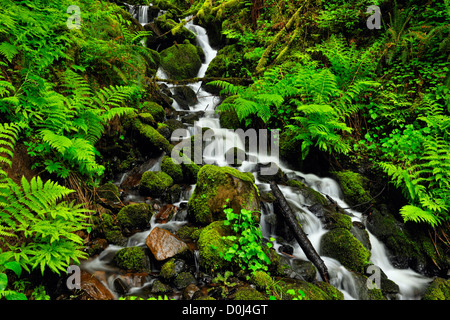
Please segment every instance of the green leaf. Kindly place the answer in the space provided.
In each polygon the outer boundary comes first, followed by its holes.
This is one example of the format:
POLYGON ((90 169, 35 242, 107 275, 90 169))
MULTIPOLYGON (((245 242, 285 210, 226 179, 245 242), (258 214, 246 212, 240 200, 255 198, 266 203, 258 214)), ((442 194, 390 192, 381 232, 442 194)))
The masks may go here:
POLYGON ((7 269, 12 270, 19 278, 20 276, 22 271, 22 267, 21 266, 18 262, 14 261, 12 261, 4 264, 4 267, 7 269))
POLYGON ((6 274, 4 273, 0 273, 0 291, 4 291, 7 286, 8 282, 8 279, 6 274))

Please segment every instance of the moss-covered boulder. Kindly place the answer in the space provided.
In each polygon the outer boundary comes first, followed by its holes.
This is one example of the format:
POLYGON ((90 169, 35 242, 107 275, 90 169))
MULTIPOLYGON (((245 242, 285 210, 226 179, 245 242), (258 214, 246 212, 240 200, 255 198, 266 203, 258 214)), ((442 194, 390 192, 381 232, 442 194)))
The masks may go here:
POLYGON ((173 258, 172 258, 165 262, 161 268, 160 274, 165 280, 169 280, 173 279, 176 275, 186 270, 186 264, 184 260, 173 258))
POLYGON ((138 138, 142 143, 141 147, 142 153, 147 154, 154 154, 159 153, 163 151, 169 154, 173 148, 169 141, 158 132, 155 128, 148 124, 144 123, 137 118, 132 120, 133 128, 138 132, 138 138))
POLYGON ((236 292, 234 296, 234 300, 268 300, 268 297, 254 288, 253 288, 249 286, 245 287, 239 287, 236 292))
POLYGON ((100 198, 104 198, 109 201, 115 202, 120 201, 120 197, 118 188, 115 184, 111 182, 107 182, 101 186, 97 189, 97 192, 100 198))
POLYGON ((224 221, 216 221, 203 228, 199 236, 198 242, 200 266, 205 270, 209 271, 216 270, 222 270, 231 267, 231 263, 221 258, 220 253, 226 252, 231 245, 231 241, 222 239, 224 238, 221 237, 231 235, 231 230, 229 226, 225 226, 224 221))
POLYGON ((194 191, 188 203, 188 212, 193 221, 199 224, 206 225, 216 220, 224 219, 225 215, 223 211, 224 205, 232 208, 235 213, 240 212, 242 207, 252 211, 260 211, 260 206, 259 193, 257 188, 254 183, 254 176, 250 173, 243 173, 233 168, 227 167, 219 167, 212 165, 204 165, 198 173, 198 180, 194 191))
POLYGON ((174 183, 179 183, 183 181, 183 172, 181 164, 176 163, 171 157, 165 156, 164 156, 161 163, 161 171, 165 172, 167 174, 173 179, 174 183))
POLYGON ((369 182, 367 178, 358 173, 353 172, 348 170, 344 170, 346 171, 334 172, 333 173, 341 187, 342 191, 344 195, 344 200, 351 206, 359 204, 366 203, 368 206, 372 199, 372 198, 368 190, 368 184, 369 182))
POLYGON ((149 260, 145 252, 145 249, 141 247, 128 247, 119 250, 116 253, 113 260, 114 262, 119 268, 135 272, 150 272, 150 265, 149 260))
POLYGON ((158 122, 163 122, 166 116, 165 111, 163 107, 157 103, 152 101, 145 101, 142 105, 142 110, 141 108, 142 113, 147 113, 151 114, 155 121, 158 122))
POLYGON ((450 300, 450 280, 446 280, 442 278, 436 278, 427 289, 424 294, 422 298, 424 300, 450 300))
POLYGON ((149 225, 150 219, 152 214, 150 208, 147 204, 143 203, 136 204, 131 204, 126 206, 121 209, 117 215, 117 221, 119 225, 122 229, 130 229, 128 230, 137 229, 146 229, 149 225))
POLYGON ((167 173, 163 172, 159 172, 147 171, 142 175, 139 186, 139 192, 143 195, 149 196, 157 198, 163 196, 164 192, 170 188, 173 184, 173 180, 167 173))
POLYGON ((182 79, 195 78, 202 64, 201 59, 196 46, 188 43, 185 43, 172 46, 164 50, 160 53, 161 59, 161 65, 163 69, 167 72, 172 79, 182 79))
POLYGON ((353 271, 360 272, 364 272, 364 266, 369 262, 371 254, 350 232, 349 230, 342 228, 335 228, 323 235, 320 245, 320 254, 326 256, 333 258, 337 260, 346 267, 353 271))
POLYGON ((174 285, 178 290, 186 288, 188 285, 193 284, 197 284, 197 282, 194 276, 189 272, 185 272, 187 271, 177 274, 173 280, 173 283, 174 285))

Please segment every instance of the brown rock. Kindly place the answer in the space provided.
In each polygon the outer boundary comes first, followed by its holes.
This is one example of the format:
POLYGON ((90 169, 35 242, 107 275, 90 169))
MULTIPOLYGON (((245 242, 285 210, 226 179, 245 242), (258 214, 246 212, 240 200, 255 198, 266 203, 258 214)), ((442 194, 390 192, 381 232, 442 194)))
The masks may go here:
POLYGON ((93 300, 114 300, 114 296, 105 285, 94 276, 89 273, 85 271, 81 271, 81 289, 93 300))
POLYGON ((188 249, 187 244, 182 241, 172 233, 164 229, 157 227, 155 227, 151 232, 147 238, 146 243, 156 259, 159 261, 165 260, 174 256, 188 249))
POLYGON ((167 204, 162 207, 156 215, 155 217, 155 221, 158 223, 165 223, 169 221, 170 221, 174 214, 178 211, 178 207, 177 207, 172 204, 167 204))

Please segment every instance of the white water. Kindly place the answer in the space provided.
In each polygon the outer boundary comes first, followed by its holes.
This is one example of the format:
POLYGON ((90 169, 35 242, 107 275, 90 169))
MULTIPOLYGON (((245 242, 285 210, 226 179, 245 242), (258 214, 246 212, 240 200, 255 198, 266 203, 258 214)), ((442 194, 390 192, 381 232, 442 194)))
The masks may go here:
MULTIPOLYGON (((219 99, 205 91, 199 82, 188 85, 197 93, 198 102, 195 106, 191 106, 191 112, 206 111, 190 130, 192 134, 196 129, 209 128, 214 131, 216 139, 207 144, 205 149, 209 148, 212 152, 203 152, 203 159, 204 163, 213 163, 220 166, 227 166, 224 153, 228 148, 223 147, 231 141, 236 141, 234 146, 245 150, 245 143, 233 131, 222 129, 215 113, 215 108, 218 103, 219 99)), ((382 269, 388 277, 400 287, 400 299, 416 299, 431 280, 409 269, 395 269, 390 262, 384 245, 369 232, 369 236, 372 248, 371 262, 382 269)), ((253 153, 254 158, 243 163, 239 170, 254 172, 256 162, 262 163, 275 162, 287 174, 303 178, 306 184, 317 191, 332 198, 343 208, 349 208, 343 200, 342 193, 337 182, 329 178, 321 178, 314 175, 291 170, 277 158, 269 155, 253 153)), ((316 251, 320 253, 320 240, 327 231, 317 217, 309 211, 303 196, 290 187, 280 186, 281 190, 292 208, 316 251)), ((338 261, 329 257, 321 256, 328 269, 331 284, 343 292, 344 298, 350 300, 359 298, 358 292, 354 276, 338 261)), ((110 266, 114 253, 123 247, 111 245, 98 256, 85 263, 81 267, 92 273, 99 270, 105 271, 108 276, 106 284, 115 295, 113 283, 120 271, 110 266)), ((204 76, 209 64, 218 52, 210 46, 208 36, 204 28, 195 25, 190 20, 185 27, 196 35, 197 43, 203 50, 205 54, 205 60, 198 73, 198 77, 204 76)), ((173 220, 163 225, 156 224, 153 217, 150 223, 151 229, 135 234, 128 239, 127 246, 144 246, 146 238, 155 225, 175 231, 186 222, 173 220)), ((147 14, 148 7, 140 6, 136 16, 142 24, 148 23, 147 14)), ((264 237, 268 238, 272 236, 263 211, 261 218, 261 226, 264 237)), ((308 260, 299 245, 295 245, 293 255, 297 258, 308 260)), ((352 210, 346 210, 353 215, 352 221, 361 221, 362 213, 352 210)), ((269 190, 269 184, 261 183, 256 179, 260 191, 269 190)), ((160 67, 156 75, 161 79, 168 79, 167 75, 160 67)), ((191 190, 184 195, 180 202, 187 201, 193 192, 193 185, 191 190)), ((273 212, 273 206, 269 203, 266 207, 269 212, 273 212)), ((174 99, 173 106, 176 110, 181 110, 174 99)), ((174 86, 167 84, 172 93, 174 86)), ((129 292, 134 292, 140 288, 132 288, 129 292)), ((196 258, 196 268, 198 271, 198 262, 196 258)), ((279 248, 279 244, 275 243, 274 247, 279 248)), ((197 258, 198 252, 194 252, 197 258)), ((318 273, 316 278, 320 280, 318 273)))

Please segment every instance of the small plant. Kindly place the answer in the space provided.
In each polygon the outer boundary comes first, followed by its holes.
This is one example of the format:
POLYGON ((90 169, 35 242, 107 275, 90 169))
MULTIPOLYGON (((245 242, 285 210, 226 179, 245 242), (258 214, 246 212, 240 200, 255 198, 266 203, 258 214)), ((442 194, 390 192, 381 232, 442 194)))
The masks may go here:
POLYGON ((23 269, 18 262, 14 261, 10 261, 10 256, 6 253, 1 253, 0 256, 0 300, 3 296, 8 300, 27 300, 27 297, 22 293, 20 293, 14 290, 7 290, 8 280, 7 273, 6 275, 6 270, 10 270, 14 272, 19 278, 23 269))
MULTIPOLYGON (((221 257, 227 261, 234 261, 244 270, 249 269, 253 271, 260 270, 267 271, 270 260, 264 251, 261 244, 262 234, 258 224, 255 219, 254 212, 242 208, 240 214, 234 213, 232 208, 225 208, 224 211, 227 219, 224 224, 228 226, 231 225, 232 230, 235 235, 225 236, 222 238, 233 242, 233 245, 224 253, 220 253, 221 257)), ((268 242, 267 246, 270 248, 273 244, 268 242)))

